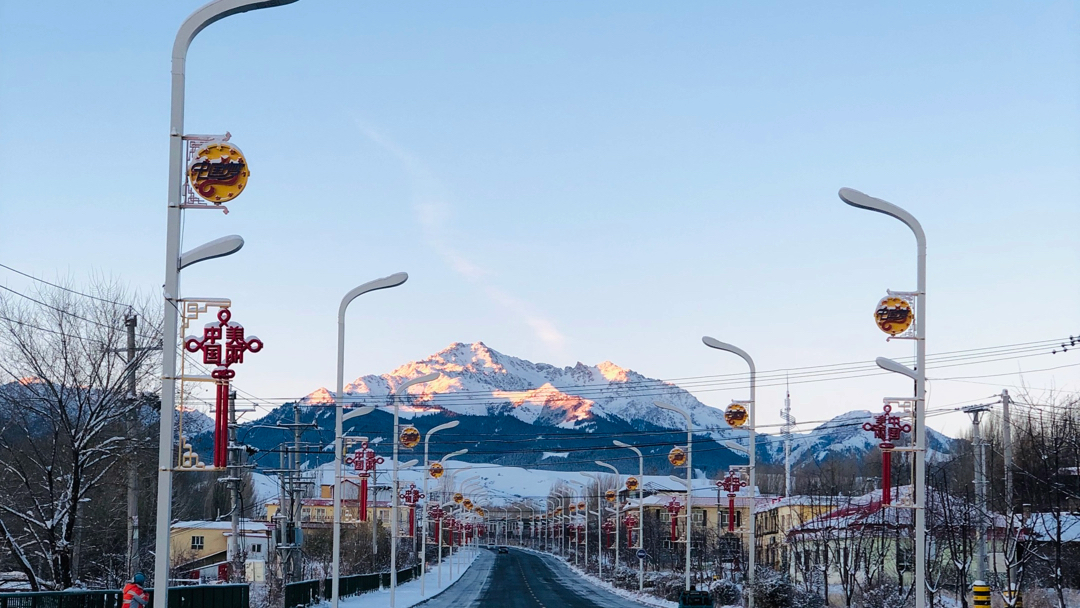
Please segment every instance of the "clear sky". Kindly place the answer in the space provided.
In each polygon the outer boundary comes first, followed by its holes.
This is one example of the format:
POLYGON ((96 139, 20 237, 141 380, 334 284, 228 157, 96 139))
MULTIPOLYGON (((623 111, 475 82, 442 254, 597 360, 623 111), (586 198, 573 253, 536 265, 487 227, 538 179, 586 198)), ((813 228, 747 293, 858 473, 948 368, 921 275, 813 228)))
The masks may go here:
MULTIPOLYGON (((742 346, 762 371, 911 355, 911 342, 886 342, 870 316, 886 289, 914 289, 914 240, 900 222, 843 205, 835 193, 846 185, 901 205, 920 219, 929 237, 927 347, 931 354, 1079 335, 1080 12, 1075 2, 846 4, 679 2, 371 2, 302 0, 290 6, 230 17, 196 38, 188 61, 187 133, 232 133, 253 170, 247 191, 229 206, 232 212, 187 211, 184 247, 235 232, 248 241, 241 253, 184 271, 183 294, 232 297, 235 317, 267 343, 238 373, 237 386, 264 398, 299 396, 334 382, 336 311, 341 295, 359 283, 403 269, 411 274, 406 286, 357 299, 348 318, 347 378, 383 372, 457 342, 483 341, 500 352, 557 365, 609 361, 664 379, 742 372, 742 361, 702 346, 703 333, 742 346)), ((47 279, 113 275, 148 293, 160 289, 164 263, 170 51, 177 27, 199 2, 0 2, 0 262, 47 279)), ((1080 391, 1080 351, 930 370, 930 408, 978 401, 1009 386, 1080 391)), ((793 414, 802 421, 821 420, 851 409, 879 409, 882 398, 911 390, 900 376, 792 384, 793 414)), ((784 389, 773 382, 759 390, 760 421, 776 423, 784 389)), ((711 406, 746 397, 744 389, 694 391, 711 406)), ((0 268, 0 283, 26 292, 28 281, 0 268)), ((964 417, 933 418, 935 425, 955 433, 964 417)))

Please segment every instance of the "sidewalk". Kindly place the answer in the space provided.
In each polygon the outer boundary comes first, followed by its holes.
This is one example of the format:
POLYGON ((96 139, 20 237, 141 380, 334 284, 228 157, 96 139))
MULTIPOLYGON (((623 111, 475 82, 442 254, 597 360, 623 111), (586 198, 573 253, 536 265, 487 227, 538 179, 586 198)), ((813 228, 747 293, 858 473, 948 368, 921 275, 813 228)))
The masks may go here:
MULTIPOLYGON (((420 595, 420 582, 419 578, 398 586, 395 590, 395 608, 408 608, 434 598, 462 586, 454 584, 464 577, 467 577, 465 583, 481 574, 485 580, 492 560, 490 553, 481 549, 474 558, 465 558, 462 563, 462 568, 451 578, 449 574, 449 559, 443 563, 443 586, 439 588, 436 581, 437 565, 430 568, 426 575, 425 585, 426 597, 420 595), (482 568, 485 556, 490 564, 488 568, 482 568)), ((389 587, 379 590, 341 599, 339 603, 340 608, 388 608, 390 593, 389 587)), ((329 606, 328 601, 318 605, 322 608, 329 606)))

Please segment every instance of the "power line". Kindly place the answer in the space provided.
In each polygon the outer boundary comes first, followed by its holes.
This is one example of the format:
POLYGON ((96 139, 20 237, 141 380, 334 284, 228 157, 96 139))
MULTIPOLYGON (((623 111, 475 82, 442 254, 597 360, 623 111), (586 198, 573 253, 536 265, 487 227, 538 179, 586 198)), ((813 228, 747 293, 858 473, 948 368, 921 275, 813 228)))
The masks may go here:
POLYGON ((49 282, 24 272, 0 263, 1 267, 33 280, 67 292, 103 302, 123 306, 129 306, 131 305, 119 302, 102 298, 49 282))

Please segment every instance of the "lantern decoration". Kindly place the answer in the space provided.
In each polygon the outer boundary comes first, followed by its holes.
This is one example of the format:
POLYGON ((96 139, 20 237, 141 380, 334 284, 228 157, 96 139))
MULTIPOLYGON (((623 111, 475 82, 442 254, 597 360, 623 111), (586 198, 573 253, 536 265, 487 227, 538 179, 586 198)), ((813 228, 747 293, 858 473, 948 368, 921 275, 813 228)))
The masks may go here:
POLYGON ((748 482, 744 480, 733 470, 722 480, 717 480, 716 485, 727 492, 728 502, 728 532, 734 532, 735 528, 735 498, 739 489, 747 486, 748 482))
POLYGON ((685 466, 687 461, 687 455, 685 451, 679 447, 675 447, 668 453, 668 459, 671 464, 677 467, 685 466))
POLYGON ((749 415, 745 406, 739 403, 731 403, 726 409, 724 415, 725 421, 731 426, 736 428, 741 427, 747 423, 749 419, 749 415))
POLYGON ((605 520, 602 526, 602 530, 605 532, 607 540, 606 548, 612 548, 612 543, 611 534, 615 528, 615 524, 610 520, 605 520))
POLYGON ((204 364, 215 366, 210 375, 216 386, 213 467, 218 468, 227 467, 227 458, 230 414, 229 407, 230 380, 235 376, 235 370, 229 369, 231 365, 244 363, 244 352, 259 353, 263 347, 263 342, 254 336, 245 337, 245 328, 238 323, 231 321, 231 311, 227 308, 221 308, 217 314, 218 323, 210 323, 205 325, 202 338, 192 335, 186 336, 184 340, 184 350, 193 353, 201 351, 204 364))
POLYGON ((574 504, 570 504, 568 508, 570 513, 572 514, 576 512, 577 508, 578 507, 574 504))
POLYGON ((632 513, 628 513, 624 518, 623 522, 627 529, 627 548, 629 549, 633 548, 632 537, 633 539, 633 533, 636 529, 638 522, 636 515, 632 513))
POLYGON ((676 497, 672 497, 666 507, 667 512, 669 513, 671 526, 671 541, 676 543, 677 537, 677 515, 683 507, 676 497))
POLYGON ((914 323, 914 315, 910 303, 903 298, 890 295, 879 301, 874 314, 875 321, 879 329, 891 336, 895 336, 904 332, 914 323))
POLYGON ((243 154, 234 144, 222 141, 212 141, 197 149, 188 167, 188 180, 193 190, 203 199, 216 204, 220 204, 236 198, 245 188, 250 173, 243 154))
MULTIPOLYGON (((428 513, 428 519, 438 527, 438 536, 441 539, 437 542, 441 542, 442 519, 446 513, 437 502, 436 504, 432 505, 428 513)), ((423 532, 427 535, 427 529, 423 532)))
POLYGON ((610 489, 605 492, 605 499, 610 503, 614 503, 617 497, 616 490, 610 489))
POLYGON ((442 464, 438 462, 432 462, 429 468, 429 473, 432 478, 437 479, 443 476, 444 472, 444 468, 442 464))
POLYGON ((421 435, 419 431, 414 426, 409 426, 402 430, 399 437, 399 441, 401 446, 408 449, 411 449, 415 447, 420 443, 421 435))
POLYGON ((475 511, 479 517, 484 517, 485 513, 484 509, 482 508, 477 507, 475 511))
POLYGON ((577 502, 577 507, 580 512, 584 513, 586 509, 586 503, 584 502, 577 502))
POLYGON ((415 508, 420 499, 425 498, 425 495, 416 488, 415 484, 410 484, 409 488, 402 492, 399 496, 409 509, 408 514, 409 530, 408 537, 415 537, 415 508))
POLYGON ((879 447, 882 451, 882 490, 883 496, 882 501, 883 505, 891 504, 891 452, 895 446, 893 442, 899 440, 902 433, 911 432, 911 424, 901 423, 899 416, 891 416, 892 406, 886 403, 883 407, 884 414, 875 416, 873 423, 863 423, 863 429, 874 433, 875 438, 881 440, 879 447))
POLYGON ((363 441, 351 457, 347 457, 345 462, 352 465, 360 480, 359 497, 359 521, 367 521, 368 479, 376 469, 377 464, 382 464, 384 459, 376 455, 373 449, 369 448, 369 442, 363 441))
POLYGON ((453 501, 458 504, 462 504, 464 498, 462 493, 458 492, 459 493, 455 493, 453 497, 453 501))
POLYGON ((473 508, 473 503, 470 499, 466 498, 462 503, 465 509, 471 511, 473 508))
POLYGON ((639 480, 635 477, 631 476, 626 479, 625 485, 628 491, 636 491, 639 486, 639 480))

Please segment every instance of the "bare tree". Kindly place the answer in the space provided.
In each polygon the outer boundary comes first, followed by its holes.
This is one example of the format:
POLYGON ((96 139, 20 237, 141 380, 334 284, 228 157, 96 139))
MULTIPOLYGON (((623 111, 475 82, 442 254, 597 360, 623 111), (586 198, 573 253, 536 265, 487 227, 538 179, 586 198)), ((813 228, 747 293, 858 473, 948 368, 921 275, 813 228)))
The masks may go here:
MULTIPOLYGON (((134 368, 139 386, 146 390, 156 389, 152 365, 146 364, 158 342, 157 323, 144 321, 136 338, 138 356, 129 363, 124 358, 126 342, 125 317, 145 310, 115 282, 96 281, 84 295, 65 287, 46 287, 26 296, 13 292, 0 294, 0 531, 15 557, 16 566, 27 576, 32 587, 68 588, 75 585, 79 526, 85 502, 102 497, 96 492, 106 484, 108 474, 127 452, 126 419, 145 402, 128 398, 126 387, 128 370, 134 368)), ((123 517, 100 524, 126 526, 123 517)))

